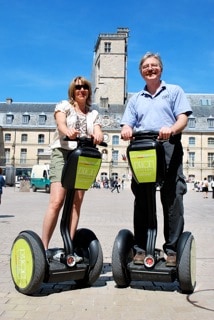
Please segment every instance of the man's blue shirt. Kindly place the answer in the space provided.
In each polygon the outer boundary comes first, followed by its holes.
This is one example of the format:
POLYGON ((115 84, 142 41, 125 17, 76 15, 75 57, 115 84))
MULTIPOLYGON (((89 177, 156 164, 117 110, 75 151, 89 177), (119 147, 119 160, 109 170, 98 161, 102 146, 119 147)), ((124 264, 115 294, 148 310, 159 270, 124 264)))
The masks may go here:
POLYGON ((121 126, 125 124, 129 125, 129 126, 138 130, 159 131, 162 126, 171 127, 175 123, 179 114, 187 114, 188 117, 192 112, 192 110, 185 94, 181 87, 177 85, 167 84, 162 80, 159 90, 153 95, 146 91, 146 87, 141 91, 133 95, 128 102, 123 116, 121 122, 121 126))

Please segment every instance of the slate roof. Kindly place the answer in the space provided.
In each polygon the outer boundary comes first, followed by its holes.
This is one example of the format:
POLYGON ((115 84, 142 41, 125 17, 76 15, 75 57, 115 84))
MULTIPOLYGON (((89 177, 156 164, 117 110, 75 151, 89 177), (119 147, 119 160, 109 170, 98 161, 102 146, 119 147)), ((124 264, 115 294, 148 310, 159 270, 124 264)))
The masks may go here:
MULTIPOLYGON (((38 127, 39 115, 43 113, 47 115, 47 119, 44 127, 55 128, 54 109, 57 102, 49 103, 36 103, 31 102, 27 103, 19 102, 14 102, 10 103, 4 102, 0 102, 0 126, 5 127, 22 127, 22 114, 28 113, 30 117, 29 125, 23 125, 29 129, 33 127, 38 127), (14 115, 14 122, 10 125, 6 124, 6 114, 10 113, 14 115)), ((209 131, 214 128, 209 128, 207 120, 209 117, 214 118, 214 94, 187 94, 187 97, 191 105, 193 112, 192 117, 196 118, 196 123, 194 131, 207 130, 209 131)), ((116 104, 109 105, 108 108, 101 108, 97 105, 93 103, 92 108, 97 109, 100 114, 103 121, 103 130, 110 130, 120 129, 120 120, 122 115, 124 111, 125 106, 116 104)), ((39 125, 39 129, 43 127, 39 125)), ((129 93, 129 98, 131 95, 129 93)))

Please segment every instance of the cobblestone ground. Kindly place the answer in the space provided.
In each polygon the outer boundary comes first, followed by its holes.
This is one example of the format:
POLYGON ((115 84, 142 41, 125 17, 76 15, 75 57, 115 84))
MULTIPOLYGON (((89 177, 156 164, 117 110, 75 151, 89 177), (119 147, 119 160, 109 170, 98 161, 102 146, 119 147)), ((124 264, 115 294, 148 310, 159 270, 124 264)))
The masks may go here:
MULTIPOLYGON (((209 193, 209 199, 204 199, 202 194, 190 189, 184 199, 185 207, 185 230, 191 231, 195 238, 197 253, 196 261, 197 265, 197 282, 194 294, 186 295, 180 292, 178 282, 168 284, 138 281, 133 281, 128 288, 122 289, 117 288, 112 276, 111 265, 111 257, 114 240, 119 230, 126 228, 132 230, 132 219, 133 197, 128 187, 119 193, 112 193, 106 189, 91 189, 86 193, 83 205, 79 227, 86 227, 94 231, 100 241, 102 247, 104 258, 103 270, 98 280, 89 288, 78 289, 73 281, 62 283, 51 283, 43 285, 37 294, 30 297, 17 292, 12 281, 10 271, 10 252, 13 241, 20 231, 27 229, 33 230, 41 236, 43 216, 47 206, 49 195, 43 192, 19 192, 19 189, 7 187, 4 191, 0 208, 0 298, 0 318, 9 320, 18 319, 42 320, 57 319, 75 319, 116 320, 123 319, 132 320, 155 319, 163 320, 204 319, 208 320, 214 318, 214 250, 213 241, 214 219, 214 201, 209 193)), ((159 226, 158 230, 157 247, 162 247, 163 240, 162 231, 162 213, 159 198, 159 192, 157 192, 157 206, 159 226)), ((58 225, 50 246, 62 246, 61 238, 58 225)))

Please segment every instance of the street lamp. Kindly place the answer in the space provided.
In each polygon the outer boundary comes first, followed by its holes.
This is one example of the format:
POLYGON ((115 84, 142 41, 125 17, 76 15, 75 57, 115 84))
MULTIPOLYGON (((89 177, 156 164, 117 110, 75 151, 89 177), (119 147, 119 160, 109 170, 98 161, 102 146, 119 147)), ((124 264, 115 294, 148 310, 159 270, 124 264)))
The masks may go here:
POLYGON ((114 148, 112 148, 111 151, 111 159, 109 163, 109 179, 111 185, 112 179, 112 170, 114 162, 113 154, 114 150, 114 148))
POLYGON ((189 180, 189 153, 190 151, 188 146, 187 149, 187 159, 186 164, 187 176, 187 180, 189 180))

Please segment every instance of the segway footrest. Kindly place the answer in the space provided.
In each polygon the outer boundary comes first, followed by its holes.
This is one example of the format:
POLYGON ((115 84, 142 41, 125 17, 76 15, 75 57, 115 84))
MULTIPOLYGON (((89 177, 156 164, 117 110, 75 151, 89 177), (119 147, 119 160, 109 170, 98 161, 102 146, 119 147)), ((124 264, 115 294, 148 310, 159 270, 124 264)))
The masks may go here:
POLYGON ((164 259, 159 260, 151 270, 151 268, 147 269, 145 265, 137 265, 132 262, 129 263, 127 267, 130 273, 130 276, 132 281, 136 280, 158 282, 172 282, 176 280, 176 268, 174 267, 166 267, 164 259))

